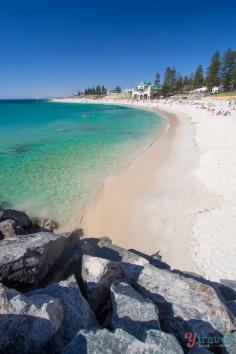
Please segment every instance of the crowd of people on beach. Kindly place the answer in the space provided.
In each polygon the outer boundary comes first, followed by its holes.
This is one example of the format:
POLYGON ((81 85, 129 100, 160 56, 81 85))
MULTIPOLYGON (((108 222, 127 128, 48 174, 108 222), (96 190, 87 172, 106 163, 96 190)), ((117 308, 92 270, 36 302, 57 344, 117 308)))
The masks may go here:
POLYGON ((215 100, 211 102, 202 102, 202 100, 181 100, 183 99, 178 100, 164 99, 166 100, 162 100, 162 103, 171 105, 172 107, 173 103, 174 103, 178 105, 184 105, 189 104, 187 105, 195 106, 197 110, 198 109, 206 110, 211 113, 215 116, 224 117, 231 117, 231 113, 232 111, 236 111, 236 99, 234 100, 223 101, 218 103, 215 100))

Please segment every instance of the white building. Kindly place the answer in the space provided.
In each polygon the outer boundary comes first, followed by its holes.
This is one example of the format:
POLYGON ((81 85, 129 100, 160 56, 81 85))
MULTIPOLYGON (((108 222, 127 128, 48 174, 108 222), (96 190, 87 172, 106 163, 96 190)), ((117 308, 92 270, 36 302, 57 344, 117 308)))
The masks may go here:
POLYGON ((152 99, 155 94, 158 93, 159 89, 159 88, 154 85, 148 83, 142 82, 141 83, 136 86, 136 87, 132 89, 132 98, 136 100, 148 100, 152 99))
POLYGON ((215 94, 219 93, 219 87, 215 86, 212 88, 212 93, 215 94))
POLYGON ((205 85, 205 87, 198 88, 192 91, 195 93, 204 93, 208 91, 208 89, 205 85))

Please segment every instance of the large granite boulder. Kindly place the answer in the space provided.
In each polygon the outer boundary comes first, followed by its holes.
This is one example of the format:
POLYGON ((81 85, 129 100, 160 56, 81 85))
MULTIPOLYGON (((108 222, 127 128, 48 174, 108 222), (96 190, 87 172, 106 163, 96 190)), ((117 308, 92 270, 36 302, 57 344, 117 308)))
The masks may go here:
POLYGON ((128 284, 124 282, 120 282, 118 283, 112 284, 111 288, 112 314, 112 329, 121 328, 141 340, 143 340, 146 336, 146 332, 150 329, 160 329, 160 326, 157 308, 154 303, 144 297, 136 291, 128 284))
POLYGON ((121 329, 114 330, 116 332, 111 332, 103 328, 102 330, 90 331, 89 332, 84 330, 80 331, 64 350, 62 354, 122 354, 154 354, 158 353, 167 354, 179 354, 183 353, 182 349, 174 337, 168 334, 158 331, 156 337, 147 338, 147 342, 142 342, 133 336, 121 329))
POLYGON ((98 314, 102 309, 105 304, 110 298, 110 287, 112 283, 116 280, 120 280, 124 277, 124 273, 122 268, 119 262, 113 262, 105 259, 94 257, 88 255, 84 255, 82 261, 82 277, 85 287, 87 295, 87 298, 93 310, 98 314))
POLYGON ((97 243, 94 253, 95 256, 107 259, 114 261, 120 261, 136 265, 144 266, 146 264, 151 264, 158 267, 165 269, 170 269, 170 267, 165 263, 161 261, 161 257, 162 256, 158 255, 158 259, 155 255, 151 256, 145 254, 139 251, 133 249, 127 250, 123 248, 112 243, 111 239, 107 237, 101 237, 97 243))
POLYGON ((26 295, 30 297, 33 295, 46 295, 59 300, 62 304, 64 315, 63 321, 57 334, 52 341, 49 346, 55 349, 52 349, 57 352, 61 350, 77 333, 81 329, 88 329, 98 327, 97 321, 95 316, 87 302, 84 298, 81 293, 78 285, 74 276, 72 276, 65 281, 61 281, 58 283, 54 283, 45 288, 34 290, 26 294, 26 295))
POLYGON ((223 302, 219 298, 214 288, 197 280, 179 275, 166 270, 156 268, 150 265, 144 267, 139 276, 138 276, 136 288, 144 296, 149 298, 157 305, 159 312, 159 316, 162 323, 162 328, 167 331, 175 334, 184 345, 184 337, 186 332, 190 332, 194 333, 198 336, 206 336, 211 335, 216 332, 223 334, 236 329, 235 323, 223 302))
POLYGON ((1 211, 0 220, 0 222, 4 220, 10 219, 15 221, 17 225, 22 227, 23 228, 27 228, 31 227, 32 224, 30 219, 26 213, 12 209, 6 209, 1 211))
POLYGON ((223 338, 223 342, 224 348, 222 351, 222 354, 235 354, 236 350, 236 332, 232 332, 234 333, 230 333, 226 334, 223 338))
POLYGON ((112 241, 108 238, 101 238, 97 244, 98 247, 96 251, 96 256, 99 257, 118 262, 121 261, 128 263, 142 265, 149 264, 149 261, 145 258, 136 254, 133 252, 128 251, 114 244, 112 244, 112 241))
POLYGON ((40 232, 35 234, 23 235, 20 237, 14 237, 0 241, 0 280, 7 285, 17 288, 30 287, 37 286, 47 273, 62 252, 65 246, 66 238, 49 233, 40 232))
POLYGON ((49 339, 58 331, 63 319, 63 309, 59 300, 47 295, 34 295, 27 297, 13 289, 9 289, 0 283, 0 352, 6 354, 16 353, 21 354, 41 352, 42 349, 49 339))
POLYGON ((1 222, 0 223, 0 231, 4 237, 4 238, 8 238, 16 236, 18 232, 17 231, 17 226, 15 221, 10 219, 6 220, 5 220, 1 222))

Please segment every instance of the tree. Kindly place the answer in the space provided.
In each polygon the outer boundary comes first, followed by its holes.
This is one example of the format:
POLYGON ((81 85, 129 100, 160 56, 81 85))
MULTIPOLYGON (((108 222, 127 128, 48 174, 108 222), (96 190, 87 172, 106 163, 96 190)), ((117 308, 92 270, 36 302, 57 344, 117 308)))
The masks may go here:
POLYGON ((188 88, 189 90, 193 90, 194 86, 194 75, 195 74, 191 73, 188 79, 188 88))
POLYGON ((117 93, 121 93, 121 87, 120 86, 116 86, 113 91, 113 92, 117 93))
POLYGON ((207 69, 207 73, 206 80, 205 80, 207 87, 211 89, 215 86, 218 86, 220 83, 220 75, 221 59, 220 54, 217 50, 212 57, 211 60, 209 67, 207 69))
POLYGON ((177 78, 176 70, 173 66, 173 68, 167 67, 164 75, 164 79, 161 92, 162 92, 162 95, 166 96, 174 92, 175 91, 175 87, 177 78))
POLYGON ((179 93, 183 92, 182 91, 183 85, 183 79, 180 73, 178 73, 177 76, 175 84, 175 90, 179 93))
POLYGON ((156 73, 155 80, 154 81, 154 85, 158 87, 159 89, 161 85, 160 77, 160 74, 158 73, 156 73))
POLYGON ((229 90, 232 86, 232 79, 234 70, 236 63, 236 52, 230 49, 228 49, 224 54, 222 62, 221 77, 221 82, 226 90, 229 90))
POLYGON ((194 86, 195 88, 199 88, 203 86, 204 79, 203 74, 203 70, 201 65, 199 65, 196 70, 194 77, 194 86))

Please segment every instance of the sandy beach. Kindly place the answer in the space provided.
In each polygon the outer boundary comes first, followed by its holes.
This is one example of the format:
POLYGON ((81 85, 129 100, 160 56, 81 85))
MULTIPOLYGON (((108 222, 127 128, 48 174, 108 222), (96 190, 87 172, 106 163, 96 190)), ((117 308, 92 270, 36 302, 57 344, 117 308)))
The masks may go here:
POLYGON ((198 273, 208 278, 218 280, 222 278, 235 278, 236 270, 236 240, 235 236, 236 224, 236 196, 235 181, 236 163, 234 131, 236 123, 236 114, 234 110, 230 110, 231 116, 220 116, 215 114, 219 111, 228 109, 227 102, 211 101, 211 107, 215 107, 215 112, 205 109, 210 107, 206 101, 182 102, 174 102, 163 100, 153 103, 132 102, 126 101, 113 102, 105 100, 99 103, 109 103, 130 105, 134 104, 139 107, 156 111, 168 120, 169 127, 154 144, 135 160, 126 172, 107 181, 100 197, 85 213, 80 226, 84 229, 85 235, 108 236, 112 238, 113 242, 126 248, 133 248, 152 254, 159 250, 164 260, 175 268, 198 273))

